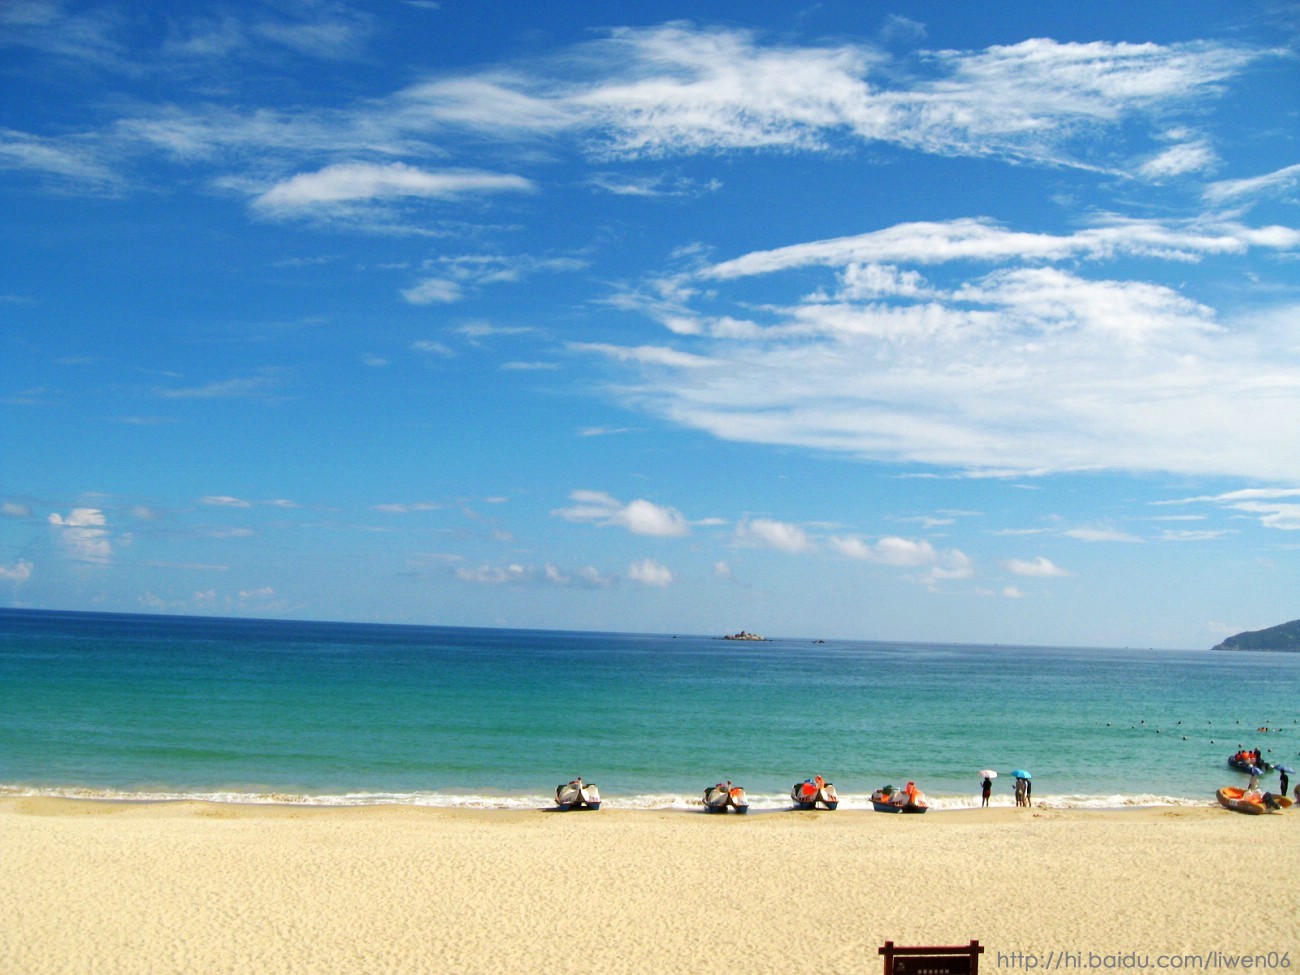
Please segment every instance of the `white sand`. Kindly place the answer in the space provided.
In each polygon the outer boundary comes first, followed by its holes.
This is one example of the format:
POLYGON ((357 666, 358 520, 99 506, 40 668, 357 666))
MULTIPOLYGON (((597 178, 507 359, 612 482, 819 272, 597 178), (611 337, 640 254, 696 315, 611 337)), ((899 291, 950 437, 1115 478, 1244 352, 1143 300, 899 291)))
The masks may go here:
MULTIPOLYGON (((1069 973, 1135 971, 1121 965, 1088 970, 1088 954, 1146 953, 1154 975, 1159 954, 1289 952, 1290 968, 1259 966, 1251 970, 1286 975, 1300 967, 1300 811, 1253 818, 1214 808, 1098 812, 1007 809, 893 817, 860 810, 715 816, 673 811, 465 811, 408 807, 320 808, 177 804, 116 804, 47 799, 0 800, 0 973, 59 973, 402 973, 696 973, 705 969, 739 973, 881 972, 877 949, 887 938, 901 944, 983 943, 982 975, 1022 973, 1010 952, 1078 952, 1069 973)), ((1222 965, 1183 966, 1182 971, 1231 970, 1222 965)))

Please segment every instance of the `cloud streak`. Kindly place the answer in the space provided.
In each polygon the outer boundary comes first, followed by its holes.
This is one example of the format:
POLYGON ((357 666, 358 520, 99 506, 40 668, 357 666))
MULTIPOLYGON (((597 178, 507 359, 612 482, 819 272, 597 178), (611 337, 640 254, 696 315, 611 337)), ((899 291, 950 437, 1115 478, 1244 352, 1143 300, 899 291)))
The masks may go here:
POLYGON ((362 163, 336 164, 312 173, 303 173, 278 183, 257 197, 253 205, 264 211, 282 214, 346 204, 407 198, 450 199, 465 195, 504 192, 528 192, 534 189, 533 182, 520 176, 469 170, 429 171, 398 162, 384 164, 362 163))
POLYGON ((1023 233, 980 218, 901 224, 864 234, 753 252, 648 286, 634 306, 676 337, 668 345, 631 347, 591 344, 571 347, 635 370, 640 378, 616 390, 628 404, 727 440, 797 446, 881 460, 977 471, 1057 472, 1091 470, 1158 471, 1282 480, 1300 477, 1291 431, 1300 427, 1300 351, 1282 330, 1246 319, 1222 320, 1215 309, 1164 283, 1113 277, 1078 263, 1116 264, 1123 257, 1176 266, 1255 250, 1293 255, 1300 246, 1300 231, 1282 227, 1111 219, 1070 234, 1023 233), (782 289, 798 288, 784 305, 770 301, 782 289), (808 292, 809 273, 822 274, 820 287, 808 292))

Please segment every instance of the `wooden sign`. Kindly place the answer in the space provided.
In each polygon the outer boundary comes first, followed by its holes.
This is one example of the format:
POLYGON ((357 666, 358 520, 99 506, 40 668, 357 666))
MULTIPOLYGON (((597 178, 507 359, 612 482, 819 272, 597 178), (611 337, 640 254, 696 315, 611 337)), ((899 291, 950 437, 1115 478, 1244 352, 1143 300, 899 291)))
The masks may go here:
POLYGON ((884 975, 978 975, 978 957, 984 950, 977 940, 971 940, 967 946, 896 946, 889 940, 877 952, 884 956, 884 975))

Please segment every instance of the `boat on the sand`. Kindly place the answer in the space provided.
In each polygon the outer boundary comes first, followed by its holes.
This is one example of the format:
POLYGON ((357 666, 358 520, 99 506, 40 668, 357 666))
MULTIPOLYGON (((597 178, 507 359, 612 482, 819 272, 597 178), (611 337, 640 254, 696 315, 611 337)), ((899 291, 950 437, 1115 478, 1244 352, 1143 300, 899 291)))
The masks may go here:
POLYGON ((563 810, 586 809, 595 810, 600 808, 601 800, 598 788, 595 783, 584 783, 580 777, 556 787, 556 805, 563 810))
POLYGON ((838 806, 838 796, 833 784, 826 782, 820 774, 813 778, 800 783, 795 784, 791 791, 791 797, 798 809, 805 810, 812 810, 817 808, 819 804, 830 810, 835 810, 838 806))
POLYGON ((898 791, 888 785, 872 793, 871 798, 873 809, 878 812, 919 814, 928 811, 928 804, 923 793, 917 788, 913 782, 909 781, 904 789, 898 791))
POLYGON ((725 813, 729 807, 740 814, 748 813, 749 803, 743 788, 735 786, 728 780, 709 787, 704 791, 704 800, 705 810, 710 813, 725 813))
POLYGON ((1246 790, 1236 787, 1222 787, 1216 793, 1219 803, 1228 809, 1245 814, 1254 815, 1280 811, 1291 806, 1293 802, 1290 798, 1256 790, 1246 790))

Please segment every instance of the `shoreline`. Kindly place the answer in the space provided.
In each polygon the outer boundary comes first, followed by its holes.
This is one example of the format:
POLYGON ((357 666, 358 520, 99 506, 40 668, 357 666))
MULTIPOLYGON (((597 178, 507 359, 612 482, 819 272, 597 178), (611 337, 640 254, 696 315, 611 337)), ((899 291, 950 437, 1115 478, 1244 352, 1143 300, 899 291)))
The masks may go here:
MULTIPOLYGON (((523 794, 467 792, 370 792, 336 793, 250 792, 232 790, 188 791, 141 791, 94 787, 47 787, 0 785, 0 803, 12 799, 43 799, 145 804, 191 802, 261 807, 272 806, 338 808, 364 808, 376 806, 408 806, 416 808, 497 811, 521 811, 555 809, 554 797, 539 793, 523 794)), ((1048 793, 1034 799, 1033 809, 1084 811, 1124 810, 1138 808, 1219 808, 1215 797, 1109 793, 1056 795, 1048 793)), ((645 811, 692 812, 704 810, 701 796, 676 793, 646 793, 632 796, 603 794, 601 810, 626 812, 645 811)), ((972 811, 981 809, 979 794, 927 794, 931 813, 972 811)), ((797 812, 788 794, 749 793, 750 813, 797 812)), ((867 793, 840 793, 841 812, 874 812, 867 793)), ((989 808, 1016 809, 1012 795, 994 795, 989 808)))
MULTIPOLYGON (((24 975, 263 972, 288 973, 456 972, 460 975, 546 971, 573 966, 609 973, 692 973, 721 958, 746 975, 791 971, 878 971, 881 944, 983 944, 987 975, 1024 975, 1027 952, 1290 952, 1291 965, 1300 958, 1297 934, 1300 815, 1243 816, 1220 808, 1138 808, 1118 810, 976 809, 959 815, 891 816, 842 811, 784 815, 684 815, 676 810, 603 810, 593 814, 379 805, 348 807, 178 802, 142 803, 9 796, 0 800, 6 871, 0 871, 0 956, 24 975), (1262 876, 1242 877, 1244 848, 1267 849, 1267 899, 1260 898, 1262 876)), ((1202 973, 1235 967, 1202 963, 1202 973)))

